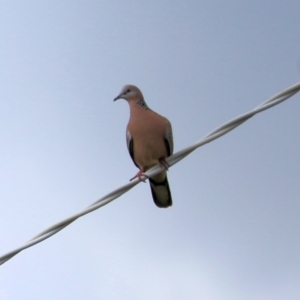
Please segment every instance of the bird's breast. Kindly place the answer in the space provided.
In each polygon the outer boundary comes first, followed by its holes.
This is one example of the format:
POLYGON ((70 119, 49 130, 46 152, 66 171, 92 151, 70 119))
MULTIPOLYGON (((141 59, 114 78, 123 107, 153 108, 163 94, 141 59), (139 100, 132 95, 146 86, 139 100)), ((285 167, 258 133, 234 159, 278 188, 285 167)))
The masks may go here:
POLYGON ((160 158, 167 156, 167 152, 164 141, 164 134, 161 129, 162 127, 160 123, 162 121, 152 117, 148 119, 144 116, 143 118, 131 118, 128 124, 127 128, 133 140, 133 149, 134 159, 137 165, 142 169, 146 170, 157 164, 160 158))

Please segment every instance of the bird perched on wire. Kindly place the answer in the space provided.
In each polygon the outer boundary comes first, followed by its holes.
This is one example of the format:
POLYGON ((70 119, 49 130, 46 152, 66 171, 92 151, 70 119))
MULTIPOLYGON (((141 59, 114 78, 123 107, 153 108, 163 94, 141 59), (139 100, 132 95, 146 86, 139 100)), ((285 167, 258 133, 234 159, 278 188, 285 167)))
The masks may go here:
POLYGON ((130 85, 125 85, 118 96, 113 100, 124 99, 129 103, 130 109, 130 118, 127 126, 126 135, 127 147, 130 155, 134 163, 140 170, 131 180, 135 178, 143 179, 146 171, 158 163, 163 166, 165 170, 149 179, 153 199, 157 207, 166 208, 172 205, 172 199, 166 172, 168 169, 168 164, 165 159, 173 153, 173 141, 171 123, 164 117, 155 112, 148 107, 140 90, 136 86, 130 85))

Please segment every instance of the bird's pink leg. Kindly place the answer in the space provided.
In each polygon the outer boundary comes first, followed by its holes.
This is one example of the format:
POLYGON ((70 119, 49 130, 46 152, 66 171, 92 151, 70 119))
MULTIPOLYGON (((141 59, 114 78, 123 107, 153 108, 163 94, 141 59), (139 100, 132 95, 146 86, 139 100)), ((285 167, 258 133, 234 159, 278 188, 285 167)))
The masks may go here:
MULTIPOLYGON (((133 179, 137 178, 141 181, 145 182, 146 179, 144 178, 143 180, 143 177, 149 178, 144 172, 143 170, 140 170, 134 177, 130 179, 130 181, 135 180, 133 179)), ((165 159, 165 157, 164 159, 163 157, 159 159, 159 163, 161 167, 162 167, 168 171, 169 165, 165 159)))
POLYGON ((141 181, 145 182, 146 180, 147 179, 141 177, 145 177, 148 178, 148 176, 142 171, 144 170, 140 170, 134 177, 129 180, 131 181, 136 178, 137 178, 141 181))
POLYGON ((159 160, 159 162, 160 166, 164 167, 168 172, 169 165, 165 159, 166 158, 161 157, 159 160))

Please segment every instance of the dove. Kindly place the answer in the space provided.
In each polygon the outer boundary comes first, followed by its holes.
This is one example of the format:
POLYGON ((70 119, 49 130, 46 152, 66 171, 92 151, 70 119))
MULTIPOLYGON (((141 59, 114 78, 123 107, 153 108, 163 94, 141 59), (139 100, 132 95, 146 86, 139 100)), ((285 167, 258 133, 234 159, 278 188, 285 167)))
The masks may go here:
POLYGON ((173 153, 173 137, 171 124, 169 120, 150 109, 146 103, 142 93, 139 88, 133 85, 125 85, 118 96, 113 100, 123 99, 128 102, 130 109, 130 116, 126 131, 126 137, 127 147, 131 158, 139 171, 132 179, 137 178, 144 181, 143 178, 148 177, 143 173, 158 163, 165 169, 162 172, 149 179, 153 200, 156 205, 161 208, 166 208, 172 205, 172 199, 166 172, 168 169, 168 164, 165 159, 173 153))

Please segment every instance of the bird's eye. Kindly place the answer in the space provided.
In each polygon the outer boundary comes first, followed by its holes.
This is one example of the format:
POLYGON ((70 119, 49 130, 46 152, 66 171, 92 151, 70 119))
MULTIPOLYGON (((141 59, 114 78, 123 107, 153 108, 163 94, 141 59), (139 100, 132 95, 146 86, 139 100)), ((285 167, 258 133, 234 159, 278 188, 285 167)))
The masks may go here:
POLYGON ((130 92, 130 89, 129 89, 125 92, 128 93, 130 92))

